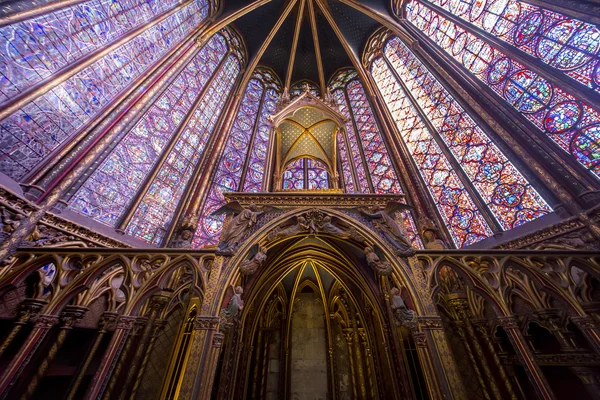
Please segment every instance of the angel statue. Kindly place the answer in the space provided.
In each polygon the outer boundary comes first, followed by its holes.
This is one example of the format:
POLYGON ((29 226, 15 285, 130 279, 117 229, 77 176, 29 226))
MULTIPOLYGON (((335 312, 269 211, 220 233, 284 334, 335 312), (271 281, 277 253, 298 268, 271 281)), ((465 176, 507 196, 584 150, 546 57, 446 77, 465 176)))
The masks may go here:
POLYGON ((270 242, 280 239, 286 239, 295 235, 306 232, 311 230, 311 226, 309 224, 307 220, 302 214, 297 217, 297 223, 293 225, 284 228, 280 227, 276 227, 268 234, 267 239, 270 242))
POLYGON ((267 248, 263 246, 259 246, 257 253, 251 258, 243 261, 240 265, 240 272, 245 275, 249 275, 253 274, 263 265, 267 258, 267 248))
POLYGON ((439 231, 431 219, 424 217, 421 220, 422 232, 422 236, 424 241, 424 245, 425 249, 438 250, 446 249, 447 247, 446 243, 439 237, 439 231))
POLYGON ((400 289, 393 287, 390 292, 390 305, 394 316, 398 324, 406 327, 412 329, 416 327, 416 312, 412 310, 408 309, 404 301, 400 295, 400 289))
POLYGON ((227 308, 222 310, 221 315, 225 319, 230 322, 238 319, 239 315, 244 307, 244 301, 240 298, 243 293, 243 288, 240 286, 238 286, 233 289, 234 294, 231 298, 228 304, 227 308))
POLYGON ((370 218, 378 229, 380 229, 386 239, 392 243, 397 247, 397 254, 401 256, 411 256, 415 253, 410 242, 407 238, 404 228, 399 225, 393 217, 395 213, 401 210, 408 210, 412 208, 408 205, 392 201, 389 201, 385 208, 381 207, 373 211, 365 208, 359 209, 362 214, 370 218))
POLYGON ((383 276, 387 276, 391 275, 393 271, 392 266, 390 262, 386 260, 381 260, 381 258, 376 254, 372 246, 368 246, 363 250, 366 256, 367 264, 378 274, 383 276))
POLYGON ((245 232, 256 224, 258 217, 268 210, 277 210, 273 207, 262 207, 262 211, 258 211, 258 207, 254 204, 250 204, 248 208, 244 208, 236 201, 226 204, 211 214, 215 216, 229 213, 235 215, 228 225, 221 234, 219 244, 217 248, 217 254, 227 256, 231 256, 237 248, 241 241, 245 232))

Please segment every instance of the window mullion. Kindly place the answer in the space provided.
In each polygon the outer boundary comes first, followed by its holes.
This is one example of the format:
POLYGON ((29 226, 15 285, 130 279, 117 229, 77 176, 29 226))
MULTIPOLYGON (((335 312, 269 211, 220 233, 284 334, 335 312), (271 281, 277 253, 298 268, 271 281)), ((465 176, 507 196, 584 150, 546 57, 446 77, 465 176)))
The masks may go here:
POLYGON ((343 91, 345 100, 347 104, 348 110, 355 133, 358 147, 363 164, 369 186, 371 193, 375 193, 371 177, 371 172, 368 166, 365 155, 364 156, 363 142, 360 136, 360 133, 358 129, 358 125, 356 123, 355 117, 351 102, 347 92, 347 85, 349 82, 344 85, 343 91))
POLYGON ((486 203, 463 170, 461 166, 439 135, 437 131, 423 111, 415 99, 412 94, 389 61, 385 55, 382 58, 390 71, 398 83, 402 88, 425 125, 464 185, 469 194, 494 233, 502 232, 503 230, 500 224, 492 214, 486 203))
POLYGON ((186 127, 190 120, 193 116, 197 107, 200 103, 208 90, 212 85, 214 80, 230 55, 233 53, 229 50, 220 61, 217 67, 210 78, 206 83, 199 94, 185 117, 179 125, 175 133, 172 137, 154 166, 150 174, 146 176, 144 183, 138 191, 133 201, 127 208, 127 210, 117 225, 118 229, 124 230, 129 223, 133 215, 159 171, 166 161, 168 156, 186 127))
POLYGON ((512 58, 528 67, 532 67, 541 77, 554 83, 558 83, 561 87, 574 96, 591 104, 597 104, 600 100, 600 94, 593 89, 585 86, 574 80, 560 71, 546 64, 541 60, 500 39, 480 28, 472 24, 467 22, 435 4, 432 3, 427 0, 417 0, 436 12, 443 16, 463 29, 471 33, 487 43, 507 54, 512 58))
MULTIPOLYGON (((260 122, 260 118, 264 104, 264 100, 268 89, 264 82, 260 82, 263 86, 263 91, 261 96, 260 103, 255 116, 255 119, 252 130, 253 129, 244 165, 240 178, 240 182, 238 188, 239 191, 243 191, 244 186, 249 163, 252 156, 252 151, 257 133, 258 127, 260 122)), ((240 105, 241 108, 241 102, 240 105)))

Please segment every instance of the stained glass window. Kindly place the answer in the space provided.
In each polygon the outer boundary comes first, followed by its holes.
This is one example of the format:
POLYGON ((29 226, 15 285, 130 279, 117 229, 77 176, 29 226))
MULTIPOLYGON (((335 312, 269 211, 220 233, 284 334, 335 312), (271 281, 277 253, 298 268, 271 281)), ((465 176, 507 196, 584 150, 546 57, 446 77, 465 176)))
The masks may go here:
MULTIPOLYGON (((570 154, 580 163, 600 178, 600 112, 593 106, 576 98, 561 88, 539 75, 533 70, 517 61, 423 4, 413 0, 407 6, 407 19, 476 77, 512 106, 562 149, 570 154)), ((498 31, 502 25, 494 23, 498 31)), ((539 38, 541 44, 546 39, 539 38)), ((598 74, 597 64, 594 74, 598 74)), ((561 62, 555 57, 555 62, 561 62)))
MULTIPOLYGON (((104 48, 145 23, 179 5, 181 0, 167 0, 158 2, 137 1, 92 0, 61 9, 57 11, 0 28, 0 45, 3 51, 0 56, 0 70, 2 74, 0 81, 1 100, 0 105, 6 100, 42 80, 51 76, 60 69, 97 50, 104 48)), ((196 6, 204 19, 208 13, 208 1, 199 1, 196 6)))
POLYGON ((384 48, 385 55, 443 141, 486 203, 489 208, 504 230, 508 230, 547 214, 552 210, 535 190, 453 97, 398 37, 393 37, 384 48))
POLYGON ((283 173, 282 186, 283 190, 325 190, 329 188, 329 179, 328 168, 323 162, 309 158, 300 158, 287 164, 283 173))
MULTIPOLYGON (((39 164, 46 157, 82 129, 132 83, 192 32, 207 17, 208 9, 206 1, 194 1, 170 14, 91 64, 33 100, 0 122, 0 171, 17 180, 21 179, 39 164)), ((118 24, 126 27, 125 19, 133 12, 139 24, 151 16, 140 15, 145 9, 153 15, 173 5, 173 1, 159 2, 152 6, 144 1, 144 6, 131 6, 127 12, 121 11, 117 2, 98 2, 93 3, 103 4, 102 9, 114 7, 110 13, 95 9, 87 8, 85 3, 31 20, 3 28, 0 38, 3 50, 0 54, 0 102, 5 103, 11 96, 54 73, 59 73, 61 66, 66 65, 115 39, 107 32, 118 24), (98 38, 106 35, 103 42, 98 38)))
MULTIPOLYGON (((361 193, 372 193, 369 183, 370 180, 375 193, 403 193, 402 189, 371 108, 363 87, 354 70, 342 70, 332 80, 329 85, 339 109, 348 120, 346 127, 347 138, 339 133, 337 142, 342 169, 347 192, 352 192, 353 186, 348 186, 353 168, 355 168, 361 187, 361 193), (346 151, 346 140, 348 141, 352 156, 346 151), (363 158, 367 165, 366 169, 363 165, 363 158)), ((413 217, 409 211, 404 211, 402 217, 407 233, 414 247, 423 248, 413 217)))
POLYGON ((303 190, 305 186, 305 159, 301 158, 291 162, 287 165, 283 173, 282 186, 283 190, 303 190))
POLYGON ((510 0, 480 0, 476 1, 452 0, 430 0, 430 2, 469 23, 531 55, 579 82, 600 92, 600 31, 597 26, 570 18, 560 13, 532 5, 522 1, 510 0))
POLYGON ((189 182, 209 140, 229 94, 240 70, 239 62, 235 56, 230 55, 201 100, 182 134, 168 154, 164 163, 140 203, 126 229, 127 233, 157 244, 161 242, 165 235, 176 208, 189 182))
POLYGON ((191 111, 193 104, 207 82, 224 58, 228 49, 226 41, 220 34, 216 34, 197 53, 137 123, 123 138, 110 154, 91 175, 71 199, 70 208, 107 225, 114 227, 154 166, 169 142, 177 132, 187 113, 191 111))
POLYGON ((280 86, 273 74, 258 68, 247 85, 232 128, 228 136, 217 170, 213 179, 200 214, 200 218, 194 239, 192 244, 197 247, 216 243, 222 228, 222 218, 210 214, 224 204, 223 192, 248 191, 262 191, 262 176, 264 172, 266 156, 269 143, 269 127, 267 119, 274 111, 280 92, 280 86))
POLYGON ((292 100, 304 93, 307 87, 309 92, 317 97, 321 96, 319 86, 314 83, 310 81, 306 80, 302 80, 295 83, 290 87, 289 92, 290 99, 292 100))
POLYGON ((392 115, 400 134, 416 164, 418 169, 440 212, 457 247, 463 247, 491 236, 493 233, 458 176, 406 94, 383 58, 379 56, 372 64, 371 73, 392 115))
POLYGON ((306 162, 307 176, 307 182, 309 190, 324 190, 329 188, 329 176, 326 165, 320 161, 308 158, 306 162))

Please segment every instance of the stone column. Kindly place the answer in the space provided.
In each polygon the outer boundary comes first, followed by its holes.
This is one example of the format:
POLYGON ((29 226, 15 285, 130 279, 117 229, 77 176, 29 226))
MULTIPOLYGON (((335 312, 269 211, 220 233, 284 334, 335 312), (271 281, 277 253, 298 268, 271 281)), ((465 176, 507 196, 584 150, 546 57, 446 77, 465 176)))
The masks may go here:
POLYGON ((600 353, 600 329, 596 320, 596 319, 591 316, 587 315, 581 316, 573 316, 569 318, 579 329, 585 336, 589 343, 595 351, 596 353, 600 353))
POLYGON ((470 311, 466 297, 459 296, 452 298, 452 295, 448 295, 449 299, 449 303, 462 323, 458 325, 458 329, 466 347, 481 384, 485 395, 489 398, 490 395, 486 388, 486 381, 491 391, 493 397, 498 400, 502 400, 500 392, 496 384, 494 376, 490 369, 485 355, 478 341, 470 320, 470 311), (477 359, 487 379, 483 380, 481 375, 477 366, 477 359), (471 350, 471 346, 475 351, 471 350))
POLYGON ((23 400, 27 400, 31 398, 35 392, 40 381, 42 379, 50 364, 54 359, 57 353, 64 343, 68 335, 72 330, 74 325, 83 317, 88 310, 87 307, 68 305, 62 313, 60 318, 61 324, 59 333, 57 337, 44 358, 40 363, 35 374, 31 379, 27 387, 26 393, 22 397, 23 400))
POLYGON ((21 304, 18 311, 18 316, 13 327, 0 346, 0 356, 4 353, 18 334, 24 325, 26 325, 28 321, 35 319, 41 310, 48 302, 44 300, 32 299, 25 299, 21 304))
POLYGON ((342 332, 346 341, 348 352, 348 358, 350 366, 350 372, 352 380, 353 398, 358 400, 359 396, 357 389, 360 384, 356 371, 355 364, 355 360, 353 348, 353 342, 354 334, 353 329, 346 328, 342 330, 342 332))
POLYGON ((519 327, 517 319, 515 316, 498 317, 499 322, 506 332, 508 337, 532 384, 541 399, 556 399, 550 388, 549 384, 544 375, 524 337, 519 327))
POLYGON ((79 387, 85 376, 85 373, 89 367, 107 331, 113 329, 119 314, 112 312, 105 312, 98 324, 98 329, 95 340, 84 361, 80 367, 67 395, 67 400, 75 400, 79 387))
POLYGON ((149 344, 155 323, 157 317, 169 300, 171 296, 166 292, 161 292, 152 296, 149 307, 150 309, 148 318, 141 335, 141 337, 137 345, 136 350, 129 366, 125 382, 122 386, 120 392, 119 400, 124 400, 127 396, 129 387, 132 383, 134 378, 137 374, 138 368, 142 361, 143 356, 149 349, 149 344))
POLYGON ((428 341, 427 336, 424 332, 416 332, 412 334, 415 344, 420 363, 423 369, 423 373, 430 399, 438 399, 447 398, 446 394, 442 394, 442 390, 438 382, 438 373, 434 365, 430 350, 427 341, 428 341))
POLYGON ((59 322, 59 316, 43 314, 37 317, 33 329, 19 351, 14 357, 0 378, 0 398, 5 398, 16 380, 28 364, 46 336, 52 327, 59 322))
POLYGON ((358 333, 362 347, 363 357, 365 367, 366 377, 366 382, 368 386, 368 392, 370 398, 377 398, 373 374, 374 376, 374 369, 372 353, 368 341, 367 333, 365 328, 359 328, 358 333))
MULTIPOLYGON (((218 316, 206 315, 201 315, 196 317, 196 321, 192 335, 190 353, 184 374, 183 380, 179 396, 182 398, 194 398, 195 384, 199 385, 198 393, 210 393, 212 390, 212 381, 209 379, 212 373, 208 368, 208 361, 213 352, 212 339, 218 328, 220 319, 218 316), (197 378, 200 382, 195 382, 197 378)), ((204 400, 201 396, 196 398, 204 400)))
POLYGON ((467 397, 460 374, 453 355, 444 332, 440 316, 426 316, 418 317, 418 324, 421 331, 425 334, 426 339, 426 346, 429 351, 429 355, 436 374, 436 381, 433 385, 437 384, 445 397, 449 399, 466 399, 467 397))
POLYGON ((214 349, 212 345, 213 337, 219 326, 220 319, 213 303, 221 293, 216 291, 220 289, 219 280, 221 275, 221 271, 225 263, 225 259, 221 256, 217 256, 211 266, 202 303, 200 310, 201 315, 197 316, 191 340, 190 355, 183 375, 180 393, 180 398, 199 398, 199 393, 211 393, 213 381, 209 379, 212 374, 208 369, 207 363, 214 349))
POLYGON ((128 339, 136 321, 136 317, 124 316, 118 319, 115 331, 101 361, 97 371, 85 396, 85 399, 92 400, 96 400, 101 397, 106 389, 115 369, 118 360, 126 347, 126 343, 130 343, 128 339))
POLYGON ((162 330, 166 324, 166 320, 162 320, 154 323, 154 325, 150 339, 150 341, 144 353, 144 356, 140 365, 137 376, 134 382, 134 385, 131 391, 130 399, 134 399, 138 390, 144 375, 145 371, 147 365, 155 343, 157 338, 162 330))
POLYGON ((475 324, 476 329, 479 333, 479 335, 492 358, 496 367, 509 395, 511 400, 517 400, 518 398, 511 384, 507 373, 499 357, 486 328, 487 328, 484 321, 475 324))
POLYGON ((213 334, 212 345, 213 350, 207 364, 208 370, 208 380, 211 384, 204 386, 204 391, 200 393, 199 399, 211 399, 212 387, 212 383, 214 380, 216 373, 218 362, 224 339, 225 335, 221 332, 217 332, 213 334))

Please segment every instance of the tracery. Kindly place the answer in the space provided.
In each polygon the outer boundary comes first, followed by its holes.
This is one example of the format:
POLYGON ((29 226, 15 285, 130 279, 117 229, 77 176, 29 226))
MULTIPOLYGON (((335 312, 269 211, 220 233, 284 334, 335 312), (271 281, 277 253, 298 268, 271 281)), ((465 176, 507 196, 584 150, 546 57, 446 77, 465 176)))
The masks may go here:
POLYGON ((322 161, 309 158, 300 158, 288 163, 283 173, 282 189, 287 190, 325 190, 330 188, 330 178, 327 167, 322 161))
MULTIPOLYGON (((360 182, 361 193, 403 193, 402 187, 392 163, 385 143, 379 129, 363 87, 354 70, 345 70, 340 72, 332 78, 329 87, 340 110, 348 120, 346 124, 346 135, 339 131, 337 137, 338 145, 344 182, 347 192, 352 193, 356 191, 355 182, 360 182), (356 172, 356 179, 352 176, 356 172), (367 168, 363 167, 366 162, 367 168), (350 151, 352 157, 348 156, 350 151)), ((404 211, 400 214, 404 220, 405 229, 413 245, 418 248, 423 247, 413 216, 409 211, 404 211)))
MULTIPOLYGON (((542 76, 534 66, 524 65, 509 54, 492 46, 486 38, 481 38, 470 30, 458 25, 423 3, 413 0, 406 5, 406 18, 412 24, 514 108, 550 139, 596 176, 600 178, 600 112, 592 105, 574 96, 564 89, 542 76)), ((553 64, 567 63, 567 59, 577 65, 586 65, 570 75, 587 82, 592 82, 590 74, 598 74, 597 59, 590 56, 598 46, 597 29, 574 20, 567 20, 555 13, 535 11, 525 15, 528 5, 511 2, 511 6, 496 8, 490 5, 483 24, 498 35, 503 37, 511 32, 513 39, 509 42, 524 50, 527 43, 540 43, 536 54, 553 64), (579 39, 589 42, 592 48, 588 56, 560 43, 579 39), (542 20, 551 16, 562 21, 548 27, 542 20), (521 21, 518 30, 516 23, 510 21, 521 21), (579 24, 581 29, 573 30, 579 24), (524 34, 530 28, 530 33, 524 34)), ((485 2, 478 2, 481 8, 472 8, 475 18, 482 16, 485 2)), ((493 2, 500 6, 504 2, 493 2)))
POLYGON ((267 119, 273 112, 281 90, 276 76, 270 71, 258 69, 253 75, 247 85, 232 128, 228 136, 218 167, 207 195, 201 208, 200 217, 193 244, 197 246, 215 244, 222 229, 222 217, 212 216, 213 212, 224 204, 223 192, 243 191, 245 187, 247 191, 261 191, 264 167, 268 147, 269 135, 269 128, 267 119))
POLYGON ((145 240, 157 242, 164 234, 165 225, 177 204, 170 204, 170 196, 180 197, 184 187, 177 179, 189 180, 203 150, 202 144, 214 126, 215 120, 224 105, 227 94, 231 88, 240 69, 238 56, 234 54, 227 55, 229 49, 225 38, 220 34, 216 34, 200 49, 183 70, 134 127, 128 132, 111 153, 91 175, 72 198, 70 208, 110 226, 117 226, 134 196, 141 196, 139 190, 159 159, 166 160, 152 185, 139 205, 139 211, 127 228, 129 232, 145 240), (162 153, 175 135, 181 135, 170 154, 162 153), (180 152, 189 152, 188 159, 174 157, 180 152), (187 121, 186 116, 195 106, 195 110, 187 121), (191 142, 200 146, 195 149, 189 146, 191 142), (173 194, 173 184, 178 185, 178 189, 173 194), (205 104, 212 104, 216 109, 207 108, 205 104), (209 79, 216 72, 216 79, 209 79), (148 210, 148 216, 140 218, 148 210), (210 87, 203 90, 208 82, 210 87), (142 221, 146 228, 142 228, 142 221))
POLYGON ((208 2, 204 0, 190 2, 182 7, 177 7, 158 21, 123 43, 116 39, 122 31, 118 29, 113 33, 110 28, 121 26, 123 18, 130 17, 127 21, 134 24, 140 24, 167 9, 172 2, 162 2, 154 7, 137 5, 125 10, 120 10, 117 3, 111 3, 109 12, 104 9, 110 6, 104 2, 88 2, 28 21, 4 27, 0 30, 3 52, 0 62, 0 103, 8 107, 15 95, 27 90, 31 86, 52 78, 54 87, 44 86, 45 92, 14 111, 1 121, 3 144, 0 148, 0 171, 17 180, 21 180, 53 152, 86 128, 88 123, 92 121, 126 89, 197 28, 208 15, 208 2), (114 40, 117 47, 73 75, 61 68, 97 51, 114 40))
POLYGON ((538 59, 582 84, 600 92, 600 54, 600 31, 597 26, 572 18, 557 12, 533 5, 523 1, 507 0, 466 2, 462 0, 424 0, 424 5, 428 2, 438 6, 467 23, 476 26, 492 36, 501 40, 538 59))

